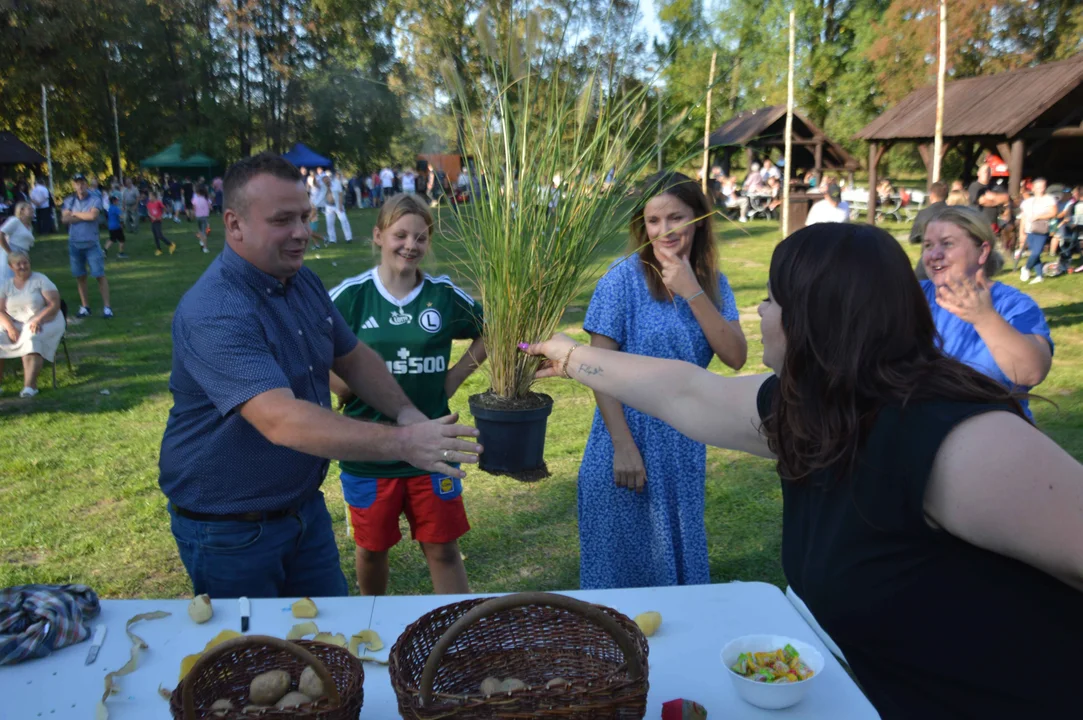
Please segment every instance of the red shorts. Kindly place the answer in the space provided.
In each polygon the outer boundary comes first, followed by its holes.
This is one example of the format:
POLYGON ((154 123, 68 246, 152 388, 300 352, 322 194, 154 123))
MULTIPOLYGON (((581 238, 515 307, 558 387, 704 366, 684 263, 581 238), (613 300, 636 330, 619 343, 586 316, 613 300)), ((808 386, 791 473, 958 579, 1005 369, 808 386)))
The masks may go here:
POLYGON ((402 536, 399 526, 399 518, 404 512, 410 525, 412 538, 419 542, 438 544, 452 542, 466 533, 470 528, 463 505, 461 480, 440 474, 393 478, 364 478, 342 473, 343 492, 349 509, 348 520, 355 542, 360 547, 373 552, 386 551, 398 543, 402 536))

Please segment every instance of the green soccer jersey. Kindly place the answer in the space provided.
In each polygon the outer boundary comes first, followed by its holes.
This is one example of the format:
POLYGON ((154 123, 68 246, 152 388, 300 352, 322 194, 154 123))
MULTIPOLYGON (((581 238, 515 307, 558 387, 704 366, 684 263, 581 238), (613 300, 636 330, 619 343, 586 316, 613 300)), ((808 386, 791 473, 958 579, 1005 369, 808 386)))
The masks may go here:
MULTIPOLYGON (((439 418, 449 413, 445 382, 453 339, 477 339, 482 331, 482 310, 480 305, 446 276, 435 277, 424 275, 421 284, 401 301, 390 294, 380 280, 377 270, 373 269, 345 281, 330 291, 330 297, 358 338, 383 358, 388 369, 417 408, 429 418, 439 418)), ((424 473, 404 462, 384 463, 341 462, 342 471, 361 477, 405 477, 424 473)), ((345 412, 348 416, 365 420, 386 420, 382 414, 357 398, 346 406, 345 412)))

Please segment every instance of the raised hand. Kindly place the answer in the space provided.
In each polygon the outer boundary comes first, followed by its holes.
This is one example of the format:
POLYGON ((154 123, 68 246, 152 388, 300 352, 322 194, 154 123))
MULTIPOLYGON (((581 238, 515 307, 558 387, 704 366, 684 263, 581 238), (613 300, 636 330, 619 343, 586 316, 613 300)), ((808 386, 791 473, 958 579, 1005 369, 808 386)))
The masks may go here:
POLYGON ((686 299, 696 294, 702 289, 688 259, 677 255, 661 245, 655 244, 654 251, 661 267, 663 284, 673 293, 686 299))
POLYGON ((997 313, 992 304, 990 286, 983 271, 979 268, 974 279, 964 278, 957 280, 948 280, 936 289, 936 300, 938 305, 968 323, 975 324, 991 314, 997 313))

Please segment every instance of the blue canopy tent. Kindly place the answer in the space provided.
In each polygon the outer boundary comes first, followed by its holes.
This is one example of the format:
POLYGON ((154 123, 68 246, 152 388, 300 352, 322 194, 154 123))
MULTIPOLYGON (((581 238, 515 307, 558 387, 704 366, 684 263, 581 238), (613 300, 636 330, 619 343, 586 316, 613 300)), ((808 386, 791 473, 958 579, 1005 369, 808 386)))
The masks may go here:
POLYGON ((288 160, 297 167, 318 168, 329 168, 333 166, 332 160, 320 155, 301 143, 297 143, 291 150, 283 154, 282 157, 288 160))

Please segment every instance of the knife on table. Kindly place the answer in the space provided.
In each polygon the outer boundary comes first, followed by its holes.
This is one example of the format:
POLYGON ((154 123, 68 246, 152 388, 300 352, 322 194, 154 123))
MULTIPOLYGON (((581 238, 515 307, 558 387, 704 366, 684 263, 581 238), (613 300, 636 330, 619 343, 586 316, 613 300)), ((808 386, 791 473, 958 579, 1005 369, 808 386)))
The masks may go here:
POLYGON ((107 631, 107 626, 103 624, 98 624, 95 628, 92 639, 91 645, 86 658, 85 665, 89 665, 95 662, 101 647, 105 639, 107 631))

